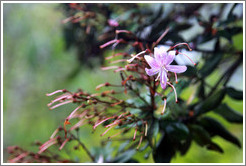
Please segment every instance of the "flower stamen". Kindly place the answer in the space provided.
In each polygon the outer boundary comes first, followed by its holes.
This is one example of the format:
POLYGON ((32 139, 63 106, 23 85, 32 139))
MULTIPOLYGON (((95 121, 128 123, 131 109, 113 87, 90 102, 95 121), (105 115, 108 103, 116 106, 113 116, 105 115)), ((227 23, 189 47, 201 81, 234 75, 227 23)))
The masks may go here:
POLYGON ((156 77, 155 81, 159 81, 158 80, 160 77, 160 72, 159 72, 157 77, 156 77))
POLYGON ((130 59, 126 61, 129 63, 131 63, 134 59, 143 54, 147 52, 145 51, 147 50, 143 51, 137 54, 130 59))
POLYGON ((133 140, 134 142, 136 138, 137 128, 136 128, 134 133, 133 140))
POLYGON ((166 83, 170 86, 172 86, 170 87, 174 90, 176 103, 178 103, 177 95, 175 87, 170 83, 168 82, 166 83))
POLYGON ((141 135, 139 143, 137 149, 138 150, 142 142, 143 136, 144 135, 141 135))
POLYGON ((177 53, 185 56, 196 66, 196 63, 193 62, 191 58, 187 55, 183 53, 179 52, 177 53))
POLYGON ((189 51, 193 51, 192 50, 188 44, 186 43, 178 43, 180 44, 176 44, 176 45, 171 47, 171 50, 178 46, 182 45, 186 45, 188 47, 189 51))
POLYGON ((68 100, 68 101, 63 102, 59 104, 52 106, 54 107, 48 108, 51 110, 63 105, 74 102, 72 100, 68 100))
POLYGON ((57 93, 64 92, 66 92, 66 90, 64 89, 60 90, 58 90, 51 93, 47 93, 46 96, 51 96, 57 93))
POLYGON ((164 106, 162 111, 161 114, 162 116, 164 114, 166 107, 166 101, 167 101, 165 97, 164 99, 164 106))
POLYGON ((62 144, 59 148, 59 150, 63 150, 62 149, 69 140, 69 138, 67 138, 62 144))
POLYGON ((174 73, 175 77, 176 85, 178 82, 177 77, 177 73, 174 73))
POLYGON ((145 136, 147 136, 148 125, 146 121, 145 124, 145 136))
POLYGON ((115 39, 113 40, 112 40, 100 46, 101 49, 108 46, 109 45, 117 42, 119 40, 115 39))
POLYGON ((97 126, 110 119, 115 118, 115 116, 114 116, 107 118, 98 123, 93 126, 93 128, 94 130, 97 126))
POLYGON ((118 125, 116 124, 114 125, 113 125, 109 128, 102 134, 99 136, 103 136, 111 129, 116 125, 118 125))

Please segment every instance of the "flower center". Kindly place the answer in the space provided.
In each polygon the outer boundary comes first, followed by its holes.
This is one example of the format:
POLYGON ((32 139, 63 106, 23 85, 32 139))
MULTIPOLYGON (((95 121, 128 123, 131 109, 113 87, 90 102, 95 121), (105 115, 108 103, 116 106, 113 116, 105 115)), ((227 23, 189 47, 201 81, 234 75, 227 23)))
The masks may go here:
POLYGON ((164 69, 167 73, 168 71, 165 67, 165 65, 164 65, 160 68, 164 69))

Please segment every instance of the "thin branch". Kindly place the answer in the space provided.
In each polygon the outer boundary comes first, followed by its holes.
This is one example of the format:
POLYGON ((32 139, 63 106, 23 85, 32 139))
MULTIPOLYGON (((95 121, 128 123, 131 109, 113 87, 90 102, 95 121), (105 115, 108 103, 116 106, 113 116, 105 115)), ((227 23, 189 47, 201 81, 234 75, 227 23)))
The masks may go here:
POLYGON ((75 136, 72 134, 71 133, 72 138, 73 138, 78 141, 78 142, 86 152, 87 154, 94 163, 96 161, 94 156, 92 155, 83 142, 79 141, 81 140, 79 139, 75 136))

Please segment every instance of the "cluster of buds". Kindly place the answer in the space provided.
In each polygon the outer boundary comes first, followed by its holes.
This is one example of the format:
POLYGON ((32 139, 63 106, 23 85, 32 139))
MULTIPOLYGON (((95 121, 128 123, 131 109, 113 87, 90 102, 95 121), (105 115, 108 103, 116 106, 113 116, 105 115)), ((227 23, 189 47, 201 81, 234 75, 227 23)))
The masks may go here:
MULTIPOLYGON (((58 155, 55 155, 51 156, 47 154, 44 154, 36 153, 25 150, 18 146, 9 146, 7 149, 8 153, 10 154, 9 158, 8 163, 48 163, 52 162, 61 163, 69 163, 73 162, 67 159, 62 159, 62 157, 58 155)), ((38 141, 34 143, 34 145, 39 146, 42 144, 38 141)))
MULTIPOLYGON (((76 129, 80 128, 82 125, 87 124, 92 125, 94 131, 99 125, 103 124, 106 129, 101 135, 102 136, 106 135, 107 132, 113 128, 122 126, 123 125, 127 125, 130 127, 126 127, 119 132, 115 134, 107 137, 110 139, 122 133, 128 132, 130 129, 135 128, 133 139, 134 141, 138 130, 141 134, 139 141, 139 147, 143 139, 142 137, 147 135, 147 121, 144 121, 127 111, 128 108, 138 108, 133 105, 128 103, 113 96, 114 95, 123 92, 121 91, 117 92, 114 90, 110 90, 104 91, 100 93, 90 94, 79 89, 78 92, 73 93, 65 89, 61 89, 51 93, 45 94, 48 96, 52 96, 57 94, 62 92, 62 94, 58 96, 47 105, 51 110, 69 103, 75 103, 79 104, 67 117, 64 122, 64 126, 62 128, 60 127, 55 130, 48 141, 41 145, 39 149, 40 149, 39 154, 43 152, 49 147, 55 144, 60 144, 59 150, 61 150, 69 140, 73 140, 73 136, 71 132, 76 129), (76 119, 79 121, 76 123, 67 130, 67 125, 71 124, 70 121, 72 119, 76 119), (61 138, 59 135, 59 131, 64 131, 65 135, 65 139, 61 142, 61 138), (120 110, 115 113, 109 113, 108 109, 109 110, 114 108, 115 106, 117 111, 120 107, 120 110), (139 124, 143 125, 140 130, 139 124)), ((100 88, 104 87, 121 87, 126 84, 126 82, 132 78, 132 76, 127 76, 126 80, 122 80, 122 85, 116 85, 108 83, 101 84, 96 87, 96 90, 100 90, 100 88)))

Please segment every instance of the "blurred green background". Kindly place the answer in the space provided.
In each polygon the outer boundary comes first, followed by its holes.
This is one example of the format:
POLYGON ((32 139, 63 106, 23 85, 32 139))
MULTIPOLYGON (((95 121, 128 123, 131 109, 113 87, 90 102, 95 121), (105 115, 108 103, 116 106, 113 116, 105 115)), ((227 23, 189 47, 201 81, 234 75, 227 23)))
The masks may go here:
MULTIPOLYGON (((6 149, 8 146, 17 145, 29 150, 38 151, 38 147, 32 146, 32 142, 38 140, 42 142, 47 141, 54 130, 63 122, 65 117, 74 109, 73 105, 64 106, 50 112, 47 105, 53 97, 46 97, 45 94, 56 90, 65 88, 72 91, 82 88, 89 92, 95 92, 95 86, 106 81, 116 79, 112 71, 102 72, 99 67, 94 69, 83 67, 78 75, 71 79, 70 74, 80 65, 76 58, 75 48, 65 52, 65 43, 63 38, 61 21, 65 18, 58 4, 3 4, 3 11, 3 72, 4 76, 3 85, 3 136, 4 162, 6 162, 8 155, 6 149)), ((224 148, 224 155, 219 153, 207 150, 198 146, 193 142, 191 148, 185 156, 178 155, 172 159, 172 163, 205 163, 209 162, 222 163, 238 163, 243 162, 243 150, 220 138, 215 138, 214 141, 224 148)), ((100 146, 100 133, 91 134, 91 127, 84 126, 80 132, 82 141, 89 147, 100 146)), ((220 117, 216 117, 240 140, 243 148, 243 125, 234 124, 230 124, 220 117)), ((78 162, 90 161, 83 150, 76 151, 73 155, 71 153, 73 146, 66 146, 65 152, 61 152, 65 157, 73 159, 76 158, 78 162)), ((238 69, 230 84, 242 90, 242 67, 238 69)), ((228 101, 228 105, 238 111, 243 112, 243 102, 226 98, 224 102, 228 101)), ((138 154, 134 157, 141 162, 153 162, 152 158, 146 159, 140 158, 141 154, 138 154)), ((181 95, 186 98, 190 92, 186 91, 181 95)), ((210 78, 213 81, 217 73, 210 78)), ((215 116, 211 112, 211 116, 215 116)))

